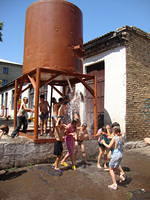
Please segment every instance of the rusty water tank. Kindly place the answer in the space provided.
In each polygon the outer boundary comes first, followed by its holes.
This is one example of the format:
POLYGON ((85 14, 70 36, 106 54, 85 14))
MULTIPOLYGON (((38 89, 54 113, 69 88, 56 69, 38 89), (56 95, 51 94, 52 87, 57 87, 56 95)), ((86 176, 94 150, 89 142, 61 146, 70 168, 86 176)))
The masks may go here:
POLYGON ((29 72, 38 67, 47 67, 51 69, 64 71, 71 72, 78 72, 82 73, 82 61, 83 45, 82 22, 82 14, 79 8, 71 3, 63 0, 42 0, 32 4, 27 10, 26 17, 25 39, 24 48, 24 53, 23 74, 29 73, 29 72))

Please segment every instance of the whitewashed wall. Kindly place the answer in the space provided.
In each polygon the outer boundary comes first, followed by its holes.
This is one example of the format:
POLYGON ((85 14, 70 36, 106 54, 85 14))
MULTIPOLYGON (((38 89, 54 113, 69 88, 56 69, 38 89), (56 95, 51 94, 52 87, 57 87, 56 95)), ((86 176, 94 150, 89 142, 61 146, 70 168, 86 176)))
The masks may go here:
POLYGON ((116 122, 120 123, 122 131, 124 132, 125 130, 126 107, 126 48, 124 47, 119 47, 114 49, 91 57, 84 60, 84 67, 101 61, 104 60, 105 64, 105 74, 104 103, 104 110, 105 108, 104 119, 106 125, 108 122, 108 114, 112 122, 116 122))

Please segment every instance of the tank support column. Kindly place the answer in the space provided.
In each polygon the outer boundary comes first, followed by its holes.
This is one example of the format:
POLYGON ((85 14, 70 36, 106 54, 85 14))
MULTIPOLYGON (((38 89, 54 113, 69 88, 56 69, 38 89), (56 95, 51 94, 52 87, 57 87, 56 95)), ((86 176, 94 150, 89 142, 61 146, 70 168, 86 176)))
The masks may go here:
POLYGON ((94 80, 94 100, 93 98, 94 103, 93 101, 94 107, 94 121, 93 119, 94 123, 94 135, 96 135, 98 127, 97 120, 97 79, 95 75, 94 80))
POLYGON ((22 93, 23 79, 20 83, 17 78, 15 81, 15 85, 14 100, 14 128, 16 128, 17 124, 17 109, 18 101, 21 93, 22 93))
POLYGON ((34 110, 35 114, 34 127, 34 140, 37 140, 38 138, 38 123, 39 109, 39 95, 40 81, 40 68, 37 68, 36 73, 36 77, 35 92, 35 108, 34 110))
POLYGON ((17 94, 18 82, 16 78, 15 82, 15 86, 14 99, 14 128, 16 128, 17 122, 17 100, 18 102, 17 98, 17 94))

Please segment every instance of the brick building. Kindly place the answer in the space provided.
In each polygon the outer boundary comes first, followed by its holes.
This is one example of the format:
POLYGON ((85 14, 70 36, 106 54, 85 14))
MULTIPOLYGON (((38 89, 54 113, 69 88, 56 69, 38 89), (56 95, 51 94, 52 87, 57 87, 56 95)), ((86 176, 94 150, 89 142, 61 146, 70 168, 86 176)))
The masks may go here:
MULTIPOLYGON (((90 74, 94 74, 97 76, 98 88, 98 106, 99 122, 104 119, 104 124, 111 123, 115 121, 120 123, 123 131, 127 132, 127 138, 132 140, 142 138, 150 135, 150 34, 144 32, 138 28, 134 27, 125 26, 113 32, 107 34, 88 42, 89 43, 84 44, 85 50, 85 56, 84 60, 85 72, 90 74)), ((87 93, 86 98, 86 111, 87 121, 92 124, 91 120, 92 118, 91 98, 87 93)))

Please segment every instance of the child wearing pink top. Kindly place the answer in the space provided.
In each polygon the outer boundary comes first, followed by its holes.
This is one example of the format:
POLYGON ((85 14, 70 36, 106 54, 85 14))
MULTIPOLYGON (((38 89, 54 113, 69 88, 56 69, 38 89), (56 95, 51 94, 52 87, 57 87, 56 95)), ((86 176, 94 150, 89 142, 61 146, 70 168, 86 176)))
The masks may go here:
POLYGON ((72 169, 75 170, 76 170, 76 168, 74 158, 74 153, 75 139, 76 131, 77 121, 74 120, 64 128, 66 129, 65 133, 65 140, 68 152, 67 153, 62 160, 61 163, 64 166, 68 166, 68 165, 65 161, 70 157, 72 164, 72 169))

